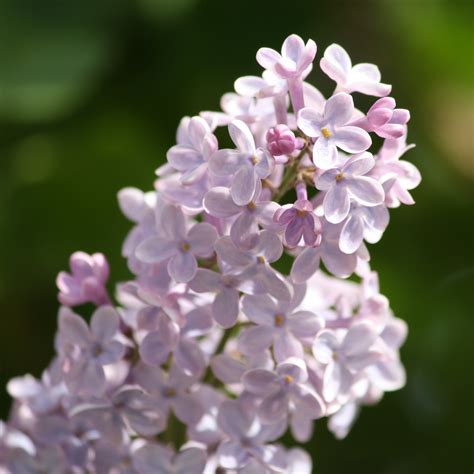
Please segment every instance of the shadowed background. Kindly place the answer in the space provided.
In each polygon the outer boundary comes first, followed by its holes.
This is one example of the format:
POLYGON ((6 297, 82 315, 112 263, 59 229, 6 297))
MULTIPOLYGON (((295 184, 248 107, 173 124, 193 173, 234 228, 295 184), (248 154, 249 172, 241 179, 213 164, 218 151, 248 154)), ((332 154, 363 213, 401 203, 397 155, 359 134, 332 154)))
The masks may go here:
POLYGON ((388 296, 396 314, 409 322, 410 334, 401 354, 408 371, 408 385, 401 391, 387 395, 379 406, 365 408, 347 439, 339 443, 328 433, 324 420, 317 423, 313 439, 308 445, 318 474, 354 472, 391 474, 472 472, 472 363, 474 359, 472 309, 474 276, 473 187, 474 173, 473 2, 424 0, 336 1, 305 0, 300 2, 196 0, 84 0, 80 2, 3 0, 0 4, 0 418, 7 417, 10 402, 4 386, 11 377, 29 372, 38 376, 52 357, 57 309, 55 275, 68 266, 68 256, 76 250, 105 252, 112 266, 112 283, 129 277, 119 250, 130 225, 117 209, 116 192, 125 185, 151 189, 156 168, 164 161, 180 118, 204 110, 218 110, 220 96, 231 89, 237 76, 261 73, 254 56, 260 46, 279 48, 284 38, 293 32, 318 42, 318 56, 310 81, 328 95, 334 86, 317 67, 324 49, 334 41, 342 45, 356 62, 378 63, 384 82, 391 83, 398 106, 412 110, 408 142, 418 146, 405 157, 421 170, 424 182, 413 192, 417 205, 391 211, 391 223, 382 241, 371 249, 373 267, 380 272, 382 292, 388 296))

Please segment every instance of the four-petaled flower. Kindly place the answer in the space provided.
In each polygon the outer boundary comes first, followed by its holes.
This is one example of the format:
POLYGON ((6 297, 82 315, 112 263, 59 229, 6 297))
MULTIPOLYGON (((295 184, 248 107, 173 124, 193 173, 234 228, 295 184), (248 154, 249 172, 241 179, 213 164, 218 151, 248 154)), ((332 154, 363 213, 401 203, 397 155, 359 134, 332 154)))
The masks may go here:
POLYGON ((368 149, 372 142, 368 133, 359 127, 352 126, 348 125, 352 120, 354 109, 353 99, 349 94, 341 92, 328 99, 326 103, 322 114, 318 111, 310 107, 300 110, 297 122, 298 127, 308 136, 317 139, 314 144, 313 153, 313 160, 316 166, 323 169, 329 169, 336 165, 338 157, 337 148, 349 153, 360 153, 368 149))

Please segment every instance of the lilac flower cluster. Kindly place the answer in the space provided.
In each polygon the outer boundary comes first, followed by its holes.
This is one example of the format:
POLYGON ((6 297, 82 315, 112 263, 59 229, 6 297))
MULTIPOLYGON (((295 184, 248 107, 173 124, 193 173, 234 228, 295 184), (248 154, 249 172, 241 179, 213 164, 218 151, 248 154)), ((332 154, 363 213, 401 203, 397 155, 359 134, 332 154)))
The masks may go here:
POLYGON ((329 428, 338 439, 346 437, 362 405, 375 404, 386 392, 402 388, 406 376, 398 354, 407 334, 406 324, 392 314, 387 298, 380 294, 377 275, 370 267, 367 243, 379 242, 389 222, 389 208, 415 203, 409 192, 421 182, 416 167, 400 159, 406 150, 408 111, 397 107, 375 64, 353 65, 346 51, 338 45, 328 46, 320 62, 321 70, 337 83, 334 94, 327 99, 306 81, 316 55, 316 44, 291 34, 284 42, 280 52, 261 47, 256 59, 264 69, 262 76, 244 76, 235 81, 235 91, 222 96, 222 112, 202 112, 199 116, 183 118, 177 131, 177 143, 167 151, 167 164, 158 169, 154 191, 146 193, 126 187, 118 195, 120 208, 133 225, 122 249, 134 278, 117 286, 115 304, 106 289, 109 269, 104 255, 73 254, 70 273, 61 272, 57 281, 61 306, 55 343, 56 356, 39 380, 29 375, 11 380, 7 389, 15 401, 8 424, 0 423, 0 473, 137 473, 141 474, 282 473, 304 474, 312 472, 310 456, 299 448, 287 449, 278 440, 288 429, 299 443, 311 439, 314 421, 327 416, 329 428), (366 114, 354 107, 353 92, 378 98, 366 114), (88 323, 72 307, 91 302, 96 307, 88 323), (276 264, 285 253, 293 261, 289 275, 276 264), (371 152, 373 135, 378 135, 379 149, 371 152))

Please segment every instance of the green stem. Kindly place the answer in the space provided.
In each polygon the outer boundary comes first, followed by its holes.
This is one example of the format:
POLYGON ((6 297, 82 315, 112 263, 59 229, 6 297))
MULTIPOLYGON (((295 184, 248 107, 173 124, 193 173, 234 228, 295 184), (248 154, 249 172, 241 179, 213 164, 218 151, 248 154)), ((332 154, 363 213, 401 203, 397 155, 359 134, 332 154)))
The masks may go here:
POLYGON ((294 160, 293 164, 286 170, 279 188, 278 191, 273 198, 275 202, 279 202, 283 197, 294 185, 297 179, 298 170, 300 161, 304 155, 307 151, 307 147, 305 146, 294 160))

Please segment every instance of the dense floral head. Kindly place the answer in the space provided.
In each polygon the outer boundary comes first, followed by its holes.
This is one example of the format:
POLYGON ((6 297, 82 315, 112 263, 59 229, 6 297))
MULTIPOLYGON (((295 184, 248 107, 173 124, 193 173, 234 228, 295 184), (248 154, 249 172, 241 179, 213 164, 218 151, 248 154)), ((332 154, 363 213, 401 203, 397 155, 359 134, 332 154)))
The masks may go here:
POLYGON ((403 387, 406 375, 398 354, 407 334, 406 324, 392 313, 387 298, 381 295, 366 243, 378 243, 389 223, 389 208, 415 203, 409 192, 421 182, 417 168, 400 158, 407 150, 408 110, 398 108, 376 65, 365 63, 353 65, 347 52, 335 43, 327 48, 320 61, 321 71, 337 83, 334 93, 326 97, 306 80, 312 70, 317 50, 315 42, 292 35, 285 40, 280 52, 269 48, 258 49, 257 60, 264 70, 261 76, 242 76, 235 81, 235 92, 226 93, 221 101, 222 110, 181 119, 175 144, 167 151, 167 163, 158 169, 154 191, 146 193, 131 187, 119 192, 119 206, 134 225, 121 248, 134 279, 117 285, 115 304, 105 288, 110 270, 103 254, 73 253, 69 272, 60 272, 57 281, 61 306, 55 343, 56 356, 39 380, 29 375, 11 380, 7 390, 15 400, 9 424, 0 423, 0 472, 17 472, 233 474, 280 473, 308 474, 313 471, 309 456, 300 449, 287 449, 278 441, 288 429, 299 443, 310 439, 315 421, 328 416, 328 426, 338 439, 347 436, 361 406, 375 403, 387 392, 403 387), (353 91, 376 98, 366 112, 357 108, 353 91), (87 322, 72 308, 86 303, 96 306, 87 322))

